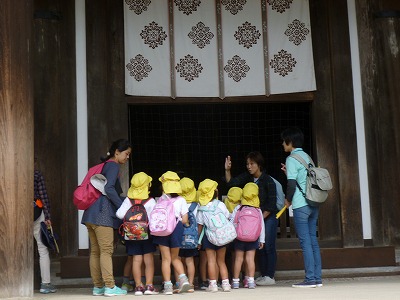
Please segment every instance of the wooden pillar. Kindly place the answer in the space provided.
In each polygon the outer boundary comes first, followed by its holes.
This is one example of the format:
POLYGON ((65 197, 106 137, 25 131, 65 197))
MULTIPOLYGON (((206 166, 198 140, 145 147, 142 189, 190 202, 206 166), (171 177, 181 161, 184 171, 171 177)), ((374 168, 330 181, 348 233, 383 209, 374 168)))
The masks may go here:
POLYGON ((360 190, 359 183, 355 119, 351 69, 350 46, 347 13, 347 0, 333 0, 325 1, 311 0, 310 5, 313 45, 317 85, 316 96, 312 107, 313 119, 313 132, 315 144, 315 153, 319 164, 328 168, 333 176, 334 189, 330 193, 330 199, 321 209, 319 221, 319 231, 321 240, 330 240, 341 239, 344 247, 351 247, 364 246, 362 227, 360 190))
POLYGON ((400 185, 400 178, 398 175, 398 171, 400 164, 400 124, 399 120, 400 112, 400 103, 399 99, 400 91, 400 11, 386 11, 376 13, 376 17, 374 21, 378 46, 377 51, 378 55, 379 91, 379 96, 377 103, 377 110, 380 116, 378 126, 380 143, 377 144, 380 155, 378 159, 380 173, 378 179, 382 188, 379 192, 379 198, 373 199, 374 203, 374 208, 382 212, 377 214, 373 212, 374 216, 382 218, 378 223, 373 222, 380 227, 374 227, 375 232, 378 231, 383 245, 400 245, 400 216, 399 209, 393 209, 400 207, 400 198, 398 188, 400 185))
POLYGON ((399 45, 400 18, 391 16, 386 12, 400 12, 400 3, 396 0, 376 0, 372 1, 366 0, 357 0, 357 19, 359 31, 360 58, 364 112, 368 168, 371 214, 372 237, 374 245, 400 245, 399 226, 400 228, 400 212, 398 208, 400 204, 398 168, 400 164, 400 140, 399 135, 400 125, 398 121, 400 107, 399 96, 400 88, 398 83, 400 78, 399 45))
POLYGON ((33 104, 31 76, 31 53, 32 1, 19 1, 17 6, 14 0, 1 0, 0 5, 0 134, 0 224, 0 298, 20 298, 33 296, 33 256, 32 211, 34 171, 33 154, 33 104))

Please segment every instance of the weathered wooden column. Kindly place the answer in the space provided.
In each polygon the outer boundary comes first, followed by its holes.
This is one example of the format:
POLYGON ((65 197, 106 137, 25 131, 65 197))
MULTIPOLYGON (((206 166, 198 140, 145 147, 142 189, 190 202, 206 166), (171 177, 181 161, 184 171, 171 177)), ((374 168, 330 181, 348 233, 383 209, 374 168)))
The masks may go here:
POLYGON ((33 296, 33 247, 32 220, 33 178, 34 171, 33 162, 33 102, 30 63, 32 16, 32 1, 27 0, 18 2, 18 6, 13 0, 1 0, 0 5, 0 142, 0 264, 0 298, 20 298, 33 296))

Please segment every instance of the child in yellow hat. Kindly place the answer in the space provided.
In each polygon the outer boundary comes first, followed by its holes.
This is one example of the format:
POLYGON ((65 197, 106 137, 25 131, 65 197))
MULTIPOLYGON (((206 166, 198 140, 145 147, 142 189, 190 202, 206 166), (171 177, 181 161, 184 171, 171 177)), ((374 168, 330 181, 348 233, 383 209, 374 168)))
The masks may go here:
MULTIPOLYGON (((228 220, 229 216, 229 212, 224 203, 218 200, 218 191, 217 189, 218 183, 210 179, 206 179, 200 183, 198 188, 199 194, 199 201, 200 205, 197 215, 197 222, 199 226, 198 232, 202 232, 204 227, 206 234, 202 238, 201 243, 206 252, 207 258, 207 264, 209 279, 209 285, 206 291, 213 292, 218 292, 217 280, 218 276, 217 267, 218 266, 222 282, 222 287, 223 291, 227 292, 231 290, 231 287, 229 283, 227 267, 225 261, 226 245, 218 246, 212 243, 209 239, 208 233, 210 229, 208 226, 211 212, 218 211, 219 220, 223 222, 226 220, 227 224, 233 225, 228 220)), ((234 232, 233 240, 236 235, 234 232)))
POLYGON ((233 270, 233 277, 232 288, 237 289, 239 288, 239 275, 244 261, 246 262, 245 271, 245 280, 248 282, 243 285, 251 289, 255 289, 256 285, 254 280, 255 268, 255 259, 256 249, 262 249, 265 242, 265 232, 263 216, 260 206, 260 201, 258 197, 259 189, 257 184, 250 182, 245 185, 242 192, 241 204, 236 207, 231 215, 231 219, 235 225, 238 235, 234 242, 235 260, 233 270))
POLYGON ((231 187, 228 192, 224 202, 227 208, 231 215, 236 206, 240 204, 240 202, 242 194, 242 189, 238 187, 231 187))
MULTIPOLYGON (((189 223, 194 222, 196 232, 194 232, 196 236, 192 236, 191 234, 187 234, 188 242, 184 244, 189 248, 182 248, 179 251, 179 257, 181 257, 183 263, 187 271, 188 281, 189 279, 190 288, 187 292, 194 292, 194 286, 195 268, 194 257, 198 256, 197 241, 196 244, 196 248, 190 248, 191 245, 198 237, 196 216, 197 212, 198 205, 197 200, 197 194, 196 190, 195 185, 192 179, 185 177, 180 180, 180 184, 183 191, 179 194, 186 200, 187 206, 189 211, 188 216, 190 215, 189 219, 188 224, 183 224, 188 228, 193 225, 189 223)), ((184 236, 182 242, 185 242, 185 236, 184 236)))
MULTIPOLYGON (((132 238, 127 240, 125 239, 125 243, 127 254, 132 257, 132 272, 136 286, 135 289, 135 295, 149 295, 158 294, 158 291, 153 287, 154 267, 154 252, 157 250, 150 235, 144 236, 149 233, 147 228, 146 232, 143 232, 136 227, 132 227, 127 238, 132 238), (142 264, 144 261, 145 271, 146 285, 144 286, 141 279, 142 264), (146 238, 143 240, 140 238, 146 238)), ((124 219, 128 218, 128 212, 131 219, 146 220, 148 224, 148 217, 156 204, 155 198, 149 197, 149 189, 151 185, 152 178, 142 171, 138 173, 134 174, 131 180, 131 185, 128 191, 127 196, 118 210, 117 209, 116 216, 120 219, 124 219), (143 205, 145 209, 147 216, 142 213, 137 205, 143 205), (130 210, 136 211, 138 213, 131 213, 130 210)), ((124 229, 124 222, 120 227, 124 229)), ((121 230, 121 233, 125 234, 124 230, 121 230)))
POLYGON ((181 260, 179 256, 179 250, 181 245, 183 233, 183 224, 188 223, 188 208, 185 199, 179 195, 182 191, 179 177, 175 172, 167 171, 158 179, 162 184, 163 193, 159 200, 150 217, 150 230, 152 230, 153 215, 156 216, 157 207, 163 202, 173 206, 173 211, 176 223, 176 225, 171 234, 165 236, 163 235, 153 236, 153 242, 159 246, 159 248, 162 260, 162 272, 164 283, 164 294, 168 295, 173 294, 173 285, 171 281, 171 263, 178 275, 178 287, 177 292, 188 292, 190 285, 181 260))

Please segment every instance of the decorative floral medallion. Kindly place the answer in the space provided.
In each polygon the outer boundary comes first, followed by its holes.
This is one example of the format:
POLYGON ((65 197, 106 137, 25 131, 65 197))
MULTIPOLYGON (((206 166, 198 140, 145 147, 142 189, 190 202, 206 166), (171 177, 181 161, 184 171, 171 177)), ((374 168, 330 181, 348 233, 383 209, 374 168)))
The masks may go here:
POLYGON ((152 70, 152 68, 149 64, 148 60, 144 58, 141 54, 139 54, 134 57, 136 58, 131 58, 129 63, 126 66, 126 67, 130 74, 130 76, 134 77, 135 80, 139 82, 140 81, 147 77, 152 70))
POLYGON ((295 19, 292 23, 288 24, 288 28, 284 33, 285 35, 289 37, 289 41, 293 42, 297 46, 301 44, 302 42, 306 40, 306 36, 310 33, 309 29, 305 27, 305 23, 300 22, 299 20, 295 19))
POLYGON ((269 3, 273 10, 275 10, 280 13, 286 12, 284 11, 287 9, 289 9, 291 4, 292 4, 293 0, 267 0, 268 4, 269 3))
POLYGON ((243 6, 246 4, 247 0, 221 0, 222 4, 224 5, 226 10, 230 12, 231 14, 236 15, 239 11, 243 10, 243 6))
POLYGON ((146 25, 140 34, 140 35, 144 41, 145 44, 154 49, 160 45, 162 45, 164 40, 166 40, 167 36, 163 28, 153 21, 147 27, 146 25))
POLYGON ((276 53, 273 58, 272 60, 271 58, 270 65, 273 70, 274 68, 274 72, 279 74, 280 76, 285 77, 289 72, 293 72, 293 70, 297 62, 296 61, 292 56, 291 54, 284 50, 280 50, 277 55, 276 53))
POLYGON ((134 12, 138 15, 140 15, 143 11, 147 11, 147 7, 150 5, 151 1, 152 0, 125 0, 125 3, 129 6, 129 10, 135 11, 134 12))
POLYGON ((228 60, 227 64, 224 68, 225 72, 227 72, 229 78, 231 78, 236 82, 238 82, 248 74, 245 73, 249 72, 250 68, 246 63, 246 60, 242 59, 237 55, 236 55, 230 60, 228 60))
POLYGON ((196 59, 192 56, 188 54, 189 55, 186 55, 184 59, 180 59, 180 61, 175 67, 178 73, 180 73, 180 77, 181 77, 190 82, 196 78, 198 78, 203 68, 199 62, 198 63, 198 59, 196 59))
POLYGON ((197 45, 200 49, 204 48, 206 45, 210 44, 211 39, 215 36, 214 35, 211 31, 210 33, 210 28, 205 26, 206 25, 202 22, 198 22, 196 26, 193 26, 191 31, 189 32, 188 37, 192 40, 192 44, 193 44, 197 45))
POLYGON ((257 43, 257 39, 259 39, 261 35, 261 33, 256 28, 256 26, 252 26, 251 23, 250 23, 246 21, 242 26, 239 26, 237 31, 235 32, 234 37, 238 40, 240 45, 242 45, 248 49, 257 43))
POLYGON ((197 11, 197 7, 201 4, 201 0, 174 0, 175 3, 178 8, 178 10, 183 12, 184 14, 188 15, 193 13, 193 11, 197 11))

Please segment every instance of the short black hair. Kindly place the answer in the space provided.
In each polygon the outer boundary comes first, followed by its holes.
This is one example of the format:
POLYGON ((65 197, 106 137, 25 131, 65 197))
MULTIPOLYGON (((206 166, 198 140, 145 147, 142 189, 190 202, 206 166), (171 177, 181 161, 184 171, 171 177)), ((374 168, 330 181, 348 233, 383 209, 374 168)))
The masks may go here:
POLYGON ((286 129, 281 132, 281 137, 282 139, 287 145, 291 143, 294 148, 300 148, 303 146, 304 140, 304 135, 302 131, 297 127, 291 127, 286 129))
POLYGON ((256 151, 251 151, 253 152, 248 153, 245 159, 246 159, 246 163, 248 159, 257 163, 260 168, 261 171, 263 171, 265 162, 264 158, 260 152, 256 151))

